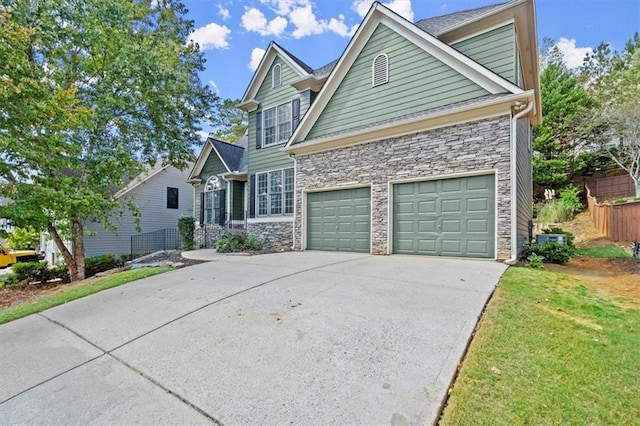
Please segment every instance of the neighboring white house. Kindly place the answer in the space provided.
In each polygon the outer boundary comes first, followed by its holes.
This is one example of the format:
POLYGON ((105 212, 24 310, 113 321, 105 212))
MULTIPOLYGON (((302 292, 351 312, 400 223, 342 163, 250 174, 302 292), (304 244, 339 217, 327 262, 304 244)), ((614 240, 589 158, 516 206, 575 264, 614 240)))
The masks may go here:
MULTIPOLYGON (((176 228, 178 219, 182 216, 193 216, 193 189, 186 181, 193 164, 189 163, 183 171, 171 166, 157 165, 129 182, 126 186, 115 194, 115 198, 130 200, 136 205, 140 213, 139 220, 140 230, 136 229, 134 216, 125 206, 121 212, 114 212, 111 216, 111 223, 117 228, 113 231, 104 229, 101 223, 85 222, 85 256, 93 256, 104 254, 122 255, 130 253, 132 236, 170 228, 176 228)), ((41 241, 41 247, 45 252, 45 259, 51 263, 61 262, 62 258, 55 245, 45 233, 41 241)))

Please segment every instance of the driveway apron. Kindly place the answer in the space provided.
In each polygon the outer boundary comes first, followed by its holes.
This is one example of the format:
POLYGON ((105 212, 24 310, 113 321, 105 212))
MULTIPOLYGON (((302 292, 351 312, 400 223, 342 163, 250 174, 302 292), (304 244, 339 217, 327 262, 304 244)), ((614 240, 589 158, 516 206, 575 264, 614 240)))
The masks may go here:
POLYGON ((301 252, 253 256, 220 256, 214 261, 159 275, 115 288, 0 326, 0 423, 44 424, 306 424, 432 424, 478 318, 505 267, 495 262, 403 256, 379 256, 318 252, 301 252))

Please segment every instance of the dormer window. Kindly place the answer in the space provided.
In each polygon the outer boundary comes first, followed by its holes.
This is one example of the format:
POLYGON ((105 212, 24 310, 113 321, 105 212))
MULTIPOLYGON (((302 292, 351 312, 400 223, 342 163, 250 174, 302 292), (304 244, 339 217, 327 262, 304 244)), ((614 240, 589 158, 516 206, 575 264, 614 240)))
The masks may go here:
POLYGON ((280 86, 281 84, 281 65, 276 63, 273 67, 272 72, 272 87, 275 88, 280 86))
POLYGON ((388 56, 385 54, 378 54, 374 59, 372 65, 372 87, 378 86, 384 84, 388 82, 388 56))

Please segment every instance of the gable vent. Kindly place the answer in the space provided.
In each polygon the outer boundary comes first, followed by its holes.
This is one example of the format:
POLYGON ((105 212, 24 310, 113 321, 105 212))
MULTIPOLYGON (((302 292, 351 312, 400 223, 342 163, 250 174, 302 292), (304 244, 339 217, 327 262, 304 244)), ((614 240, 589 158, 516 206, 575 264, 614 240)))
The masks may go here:
POLYGON ((372 86, 374 87, 388 82, 388 56, 385 54, 380 54, 374 58, 372 66, 372 86))
POLYGON ((275 64, 272 70, 272 86, 273 88, 277 87, 281 85, 281 65, 279 64, 275 64))

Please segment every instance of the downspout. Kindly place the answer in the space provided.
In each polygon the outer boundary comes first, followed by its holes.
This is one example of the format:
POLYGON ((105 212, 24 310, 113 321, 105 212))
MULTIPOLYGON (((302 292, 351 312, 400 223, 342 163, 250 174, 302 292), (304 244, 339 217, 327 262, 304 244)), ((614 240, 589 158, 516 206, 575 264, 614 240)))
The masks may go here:
MULTIPOLYGON (((294 161, 294 195, 293 199, 294 213, 293 211, 294 218, 292 226, 292 243, 291 250, 294 250, 295 248, 296 232, 295 234, 296 216, 297 190, 297 185, 296 172, 297 164, 296 159, 294 154, 288 154, 288 157, 294 161)), ((304 249, 303 248, 301 243, 300 250, 304 249)))
POLYGON ((516 171, 517 154, 516 150, 517 146, 517 120, 530 112, 533 108, 533 102, 529 101, 527 106, 512 117, 511 122, 511 197, 511 258, 503 262, 508 265, 515 265, 518 259, 517 234, 517 169, 516 171))

